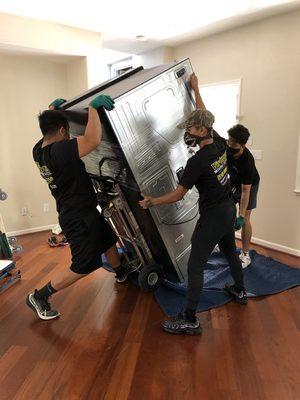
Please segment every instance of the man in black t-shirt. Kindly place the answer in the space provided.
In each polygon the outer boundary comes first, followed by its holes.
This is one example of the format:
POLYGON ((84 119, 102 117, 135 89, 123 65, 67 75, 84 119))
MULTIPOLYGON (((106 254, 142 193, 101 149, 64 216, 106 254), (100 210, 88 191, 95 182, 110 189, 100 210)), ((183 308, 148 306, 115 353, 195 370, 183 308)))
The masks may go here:
POLYGON ((96 97, 90 102, 88 112, 88 122, 83 136, 70 140, 68 121, 62 111, 58 110, 65 100, 57 98, 49 107, 50 109, 43 112, 39 115, 39 123, 43 138, 34 146, 33 157, 42 177, 47 183, 52 194, 55 199, 59 216, 59 223, 66 237, 71 249, 72 261, 70 268, 58 274, 42 288, 29 294, 26 299, 27 305, 35 311, 41 319, 48 320, 58 317, 60 313, 52 308, 48 300, 51 295, 69 286, 101 266, 101 256, 103 252, 116 272, 116 282, 124 282, 129 274, 137 268, 136 264, 126 263, 124 259, 120 260, 116 245, 117 237, 102 215, 97 210, 97 198, 90 179, 81 158, 93 151, 101 142, 102 134, 100 118, 97 110, 101 107, 111 111, 114 107, 114 102, 109 96, 101 95, 96 97))
MULTIPOLYGON (((227 168, 226 141, 219 137, 213 138, 213 131, 214 115, 205 109, 199 92, 196 97, 198 109, 192 112, 186 121, 178 125, 178 129, 186 129, 185 141, 190 144, 199 145, 200 149, 188 161, 177 188, 161 197, 155 198, 143 194, 144 199, 139 203, 145 209, 163 204, 169 204, 181 200, 189 189, 195 185, 199 193, 199 202, 200 218, 197 223, 191 239, 191 251, 188 263, 188 277, 187 300, 185 311, 170 320, 163 321, 162 328, 167 332, 176 334, 181 333, 196 335, 201 333, 200 323, 196 315, 196 311, 203 285, 203 270, 208 258, 217 243, 228 260, 235 284, 227 287, 228 292, 241 304, 247 304, 247 298, 244 286, 241 262, 236 252, 234 226, 236 215, 236 208, 231 193, 227 168)), ((191 79, 192 88, 194 88, 194 75, 191 79)))
POLYGON ((228 130, 228 147, 227 151, 228 159, 228 166, 234 200, 239 203, 239 215, 236 221, 236 229, 242 229, 241 233, 242 241, 242 249, 240 256, 243 268, 246 268, 251 262, 249 251, 250 243, 252 235, 252 228, 250 220, 251 211, 256 208, 260 177, 256 168, 254 157, 246 146, 250 134, 247 128, 242 125, 238 124, 228 130))

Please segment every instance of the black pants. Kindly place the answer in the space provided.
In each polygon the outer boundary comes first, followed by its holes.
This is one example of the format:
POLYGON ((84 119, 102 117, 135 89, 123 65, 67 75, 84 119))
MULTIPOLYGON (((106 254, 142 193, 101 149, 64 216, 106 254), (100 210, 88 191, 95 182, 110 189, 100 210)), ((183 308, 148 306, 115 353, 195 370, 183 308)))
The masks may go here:
POLYGON ((243 288, 244 286, 241 262, 236 252, 234 224, 236 216, 236 208, 232 200, 206 210, 202 213, 193 233, 191 241, 192 246, 188 264, 188 279, 187 302, 187 308, 191 310, 196 310, 200 297, 203 286, 203 273, 206 262, 216 244, 219 244, 220 249, 224 254, 229 263, 231 273, 235 283, 238 287, 243 288))

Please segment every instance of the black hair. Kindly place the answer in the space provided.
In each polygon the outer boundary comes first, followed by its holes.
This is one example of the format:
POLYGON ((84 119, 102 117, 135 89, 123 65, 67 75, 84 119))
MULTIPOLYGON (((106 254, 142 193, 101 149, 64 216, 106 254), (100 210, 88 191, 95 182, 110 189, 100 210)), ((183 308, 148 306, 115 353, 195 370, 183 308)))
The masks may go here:
POLYGON ((56 134, 61 127, 64 127, 67 131, 69 128, 69 124, 67 119, 61 111, 57 110, 46 110, 41 113, 40 113, 38 117, 40 129, 41 129, 43 136, 48 136, 56 134))
POLYGON ((237 124, 228 130, 228 133, 231 138, 237 143, 241 145, 245 145, 247 142, 249 138, 250 134, 248 129, 242 125, 241 124, 237 124))

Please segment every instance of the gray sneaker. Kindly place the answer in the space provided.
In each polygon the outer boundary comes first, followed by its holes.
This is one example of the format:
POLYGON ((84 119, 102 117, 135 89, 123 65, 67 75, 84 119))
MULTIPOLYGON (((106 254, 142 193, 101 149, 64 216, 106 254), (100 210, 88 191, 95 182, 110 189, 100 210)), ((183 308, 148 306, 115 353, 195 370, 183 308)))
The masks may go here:
POLYGON ((27 297, 26 299, 26 303, 31 309, 37 313, 40 319, 45 320, 50 320, 58 317, 60 314, 58 311, 51 309, 51 306, 47 298, 38 299, 34 296, 36 291, 34 293, 30 293, 27 297))
POLYGON ((179 314, 175 316, 168 320, 164 320, 161 324, 162 329, 166 332, 174 334, 200 335, 202 332, 202 328, 201 328, 199 319, 196 317, 194 322, 189 321, 186 316, 185 313, 179 313, 179 314))

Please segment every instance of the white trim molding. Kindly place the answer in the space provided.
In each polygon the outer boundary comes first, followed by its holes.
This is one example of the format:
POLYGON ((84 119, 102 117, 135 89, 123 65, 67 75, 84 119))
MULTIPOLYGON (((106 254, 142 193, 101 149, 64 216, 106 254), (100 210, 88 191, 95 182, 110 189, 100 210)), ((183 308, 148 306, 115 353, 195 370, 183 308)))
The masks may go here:
MULTIPOLYGON (((263 246, 264 247, 279 251, 285 253, 299 257, 300 257, 300 250, 299 250, 275 243, 271 242, 261 239, 253 237, 252 238, 251 243, 263 246)), ((53 225, 49 225, 32 228, 16 231, 7 232, 7 236, 18 236, 26 234, 40 232, 49 230, 52 231, 52 229, 58 224, 51 224, 53 225)), ((241 239, 241 234, 240 232, 236 232, 236 237, 237 239, 241 239)))
POLYGON ((48 230, 51 230, 52 232, 53 227, 57 225, 58 224, 54 224, 50 225, 42 226, 38 227, 30 228, 22 230, 8 232, 6 233, 8 237, 13 236, 18 236, 26 234, 40 232, 48 230))
MULTIPOLYGON (((282 245, 257 238, 253 237, 252 236, 251 243, 263 246, 264 247, 268 248, 292 255, 298 257, 300 257, 300 250, 299 250, 282 245)), ((236 238, 241 239, 241 233, 237 232, 236 234, 236 238)))

